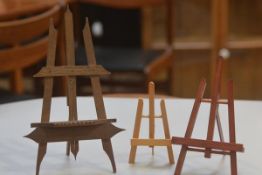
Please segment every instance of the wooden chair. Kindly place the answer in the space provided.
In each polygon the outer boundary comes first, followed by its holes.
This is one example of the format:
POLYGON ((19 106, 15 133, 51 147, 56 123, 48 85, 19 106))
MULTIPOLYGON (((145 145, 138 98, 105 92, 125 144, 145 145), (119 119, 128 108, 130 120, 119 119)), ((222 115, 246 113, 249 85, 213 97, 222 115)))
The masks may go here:
POLYGON ((47 35, 49 24, 50 19, 53 18, 56 24, 59 20, 61 5, 57 5, 39 14, 27 18, 19 19, 11 21, 0 22, 0 73, 10 73, 11 75, 9 80, 11 89, 15 94, 20 95, 24 93, 23 72, 24 68, 26 68, 38 62, 47 56, 47 46, 48 44, 47 35))
MULTIPOLYGON (((146 0, 120 1, 116 0, 110 1, 98 0, 96 1, 87 1, 93 5, 118 9, 126 10, 137 9, 141 9, 147 7, 154 6, 162 4, 163 5, 165 4, 167 8, 167 27, 166 36, 167 46, 165 50, 156 50, 145 48, 140 48, 124 47, 123 48, 121 44, 120 47, 104 46, 95 45, 96 58, 98 63, 101 64, 108 70, 112 73, 108 79, 104 79, 103 84, 107 84, 108 89, 107 92, 120 93, 133 92, 138 93, 142 93, 146 92, 148 83, 154 80, 159 86, 159 82, 154 78, 164 71, 168 71, 168 76, 164 78, 164 83, 161 83, 165 90, 169 92, 171 73, 173 52, 173 46, 172 48, 173 38, 173 21, 172 17, 173 9, 172 0, 146 0), (120 77, 119 79, 116 77, 120 77)), ((79 47, 77 51, 77 58, 80 63, 78 64, 85 64, 80 62, 85 58, 84 48, 79 47)), ((92 20, 96 16, 87 16, 92 24, 92 20)), ((117 36, 120 34, 112 32, 111 35, 117 36)), ((112 21, 111 24, 115 26, 117 22, 112 21)), ((85 0, 80 1, 84 4, 85 0)), ((140 45, 143 46, 142 42, 140 45)), ((143 30, 141 27, 141 31, 143 30)))

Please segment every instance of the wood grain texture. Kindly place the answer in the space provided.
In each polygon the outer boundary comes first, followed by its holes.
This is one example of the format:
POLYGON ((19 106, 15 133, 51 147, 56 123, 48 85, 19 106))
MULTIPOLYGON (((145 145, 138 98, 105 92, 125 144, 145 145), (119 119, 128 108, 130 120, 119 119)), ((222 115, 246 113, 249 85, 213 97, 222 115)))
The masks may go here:
POLYGON ((104 67, 97 65, 99 66, 63 66, 49 67, 45 67, 41 69, 38 73, 33 76, 35 77, 48 77, 67 76, 98 76, 109 75, 110 73, 103 68, 104 67))
POLYGON ((105 119, 101 120, 82 120, 62 122, 58 121, 60 122, 47 122, 35 123, 31 123, 31 127, 55 127, 53 128, 60 127, 74 127, 83 126, 98 125, 107 123, 116 122, 116 119, 105 119))

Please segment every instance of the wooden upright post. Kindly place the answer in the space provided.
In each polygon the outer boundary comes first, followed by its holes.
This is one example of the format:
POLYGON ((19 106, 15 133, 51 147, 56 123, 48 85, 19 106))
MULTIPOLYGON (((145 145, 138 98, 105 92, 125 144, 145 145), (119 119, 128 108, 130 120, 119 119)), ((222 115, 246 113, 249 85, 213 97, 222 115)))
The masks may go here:
MULTIPOLYGON (((53 89, 53 78, 51 77, 45 77, 44 80, 44 89, 43 104, 42 111, 41 122, 49 122, 50 120, 51 104, 53 89)), ((47 64, 47 68, 54 66, 55 66, 56 44, 57 46, 57 31, 54 27, 53 21, 51 20, 49 28, 49 38, 48 36, 49 43, 48 47, 47 64)), ((36 167, 36 175, 39 175, 40 167, 42 161, 46 153, 47 146, 47 142, 43 142, 38 144, 37 164, 36 167)))

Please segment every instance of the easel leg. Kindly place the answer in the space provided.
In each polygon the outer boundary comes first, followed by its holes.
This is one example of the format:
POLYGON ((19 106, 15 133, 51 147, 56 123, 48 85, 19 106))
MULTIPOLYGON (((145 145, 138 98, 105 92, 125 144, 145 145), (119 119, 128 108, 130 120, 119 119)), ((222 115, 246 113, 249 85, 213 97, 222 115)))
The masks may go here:
MULTIPOLYGON (((161 108, 162 117, 163 121, 163 125, 165 137, 165 139, 170 139, 170 133, 169 128, 167 115, 166 108, 164 100, 161 100, 160 104, 161 108)), ((167 148, 168 155, 170 164, 174 164, 174 157, 173 152, 172 145, 168 145, 167 148)))
POLYGON ((137 146, 131 146, 131 148, 129 158, 129 162, 130 164, 134 164, 135 163, 135 159, 136 155, 137 146))
POLYGON ((38 150, 37 160, 36 171, 36 175, 39 175, 40 167, 42 161, 46 153, 47 145, 47 143, 41 143, 40 145, 39 143, 38 150))
MULTIPOLYGON (((206 81, 203 79, 202 81, 201 79, 200 85, 199 85, 195 100, 194 104, 189 121, 186 131, 185 136, 185 138, 190 138, 192 134, 195 124, 197 116, 201 103, 201 101, 203 97, 205 90, 206 85, 206 81)), ((184 162, 187 152, 187 148, 186 146, 182 146, 179 156, 174 175, 180 175, 183 167, 184 162)))
POLYGON ((176 169, 174 175, 180 175, 182 171, 183 166, 187 151, 187 147, 186 146, 182 146, 179 156, 178 161, 176 167, 176 169))
MULTIPOLYGON (((143 101, 144 100, 140 99, 139 98, 138 103, 137 109, 135 122, 133 134, 133 138, 138 138, 139 136, 140 131, 141 123, 143 108, 143 101)), ((132 146, 131 144, 131 148, 129 158, 129 162, 130 164, 134 164, 136 155, 137 146, 132 146)))
MULTIPOLYGON (((229 129, 230 143, 236 143, 235 128, 235 116, 234 107, 233 90, 233 81, 229 81, 228 86, 228 107, 229 125, 229 129)), ((232 151, 230 155, 231 163, 231 175, 237 175, 237 157, 236 152, 234 152, 232 151)))
POLYGON ((172 146, 170 145, 171 146, 167 146, 168 157, 169 159, 170 164, 174 164, 174 158, 172 146))
POLYGON ((111 162, 112 168, 113 168, 113 172, 116 173, 116 167, 114 158, 112 146, 111 141, 110 139, 102 139, 103 150, 106 152, 111 162))
POLYGON ((236 152, 231 152, 230 156, 231 166, 231 175, 237 175, 237 159, 236 152))
MULTIPOLYGON (((155 95, 155 86, 153 82, 149 82, 148 88, 149 100, 149 137, 150 139, 154 139, 155 137, 155 105, 154 101, 155 95)), ((152 148, 152 155, 154 155, 154 146, 148 146, 152 148)))

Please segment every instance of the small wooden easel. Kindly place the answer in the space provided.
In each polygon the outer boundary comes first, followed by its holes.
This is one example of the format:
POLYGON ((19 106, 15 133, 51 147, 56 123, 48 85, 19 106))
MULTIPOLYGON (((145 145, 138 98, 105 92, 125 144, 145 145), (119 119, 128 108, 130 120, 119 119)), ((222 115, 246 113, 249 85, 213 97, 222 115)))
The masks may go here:
POLYGON ((122 130, 111 124, 112 122, 116 122, 116 119, 107 119, 103 99, 99 76, 110 74, 101 66, 96 64, 92 40, 89 25, 87 20, 83 33, 86 51, 89 66, 76 66, 75 63, 74 42, 73 31, 73 23, 72 14, 68 8, 65 14, 65 29, 67 65, 63 66, 55 66, 56 45, 57 37, 57 32, 52 22, 50 23, 49 34, 49 43, 47 61, 47 66, 41 69, 34 77, 44 77, 44 92, 42 112, 41 123, 32 123, 30 127, 36 127, 36 129, 25 137, 27 137, 39 143, 36 170, 36 175, 38 175, 41 163, 45 155, 48 142, 67 142, 67 155, 69 155, 70 149, 73 155, 76 157, 79 150, 79 140, 101 139, 104 151, 106 152, 112 164, 113 172, 116 172, 116 169, 113 152, 111 141, 111 137, 122 130), (77 113, 76 90, 76 76, 87 76, 91 78, 91 82, 97 115, 98 120, 85 120, 79 121, 77 113), (53 85, 53 79, 57 76, 62 76, 67 77, 67 104, 69 108, 69 121, 57 122, 50 122, 50 115, 53 85))
POLYGON ((183 165, 187 151, 204 152, 206 158, 210 158, 212 153, 214 154, 229 155, 231 160, 231 175, 237 175, 237 159, 236 152, 244 152, 244 148, 242 144, 236 144, 235 129, 234 99, 233 98, 233 81, 229 81, 228 86, 228 100, 220 100, 220 93, 221 79, 223 59, 219 58, 215 76, 213 84, 214 85, 212 90, 211 99, 204 99, 203 97, 205 90, 206 85, 206 81, 203 79, 200 83, 196 96, 194 104, 184 138, 176 137, 172 137, 172 143, 182 145, 175 172, 174 175, 180 175, 182 170, 183 165), (207 136, 206 140, 196 139, 191 138, 191 137, 196 120, 197 116, 201 103, 202 102, 211 103, 210 115, 207 136), (228 104, 229 129, 229 143, 226 143, 224 140, 220 118, 218 113, 218 109, 220 104, 228 104), (213 141, 214 130, 215 122, 217 123, 220 141, 213 141))
POLYGON ((135 158, 136 154, 137 146, 147 146, 152 147, 152 154, 154 154, 154 146, 166 146, 167 148, 169 160, 170 164, 174 164, 174 159, 171 140, 168 123, 168 121, 165 104, 164 100, 162 99, 160 103, 161 107, 161 112, 162 112, 161 116, 155 116, 155 86, 153 82, 149 82, 149 116, 144 116, 142 115, 143 109, 143 100, 139 98, 138 104, 135 123, 133 135, 133 137, 131 140, 131 147, 129 159, 129 163, 132 164, 135 162, 135 158), (142 118, 149 118, 149 139, 139 139, 139 135, 141 126, 141 122, 142 118), (163 126, 165 135, 165 139, 155 139, 155 118, 161 118, 163 121, 163 126))

